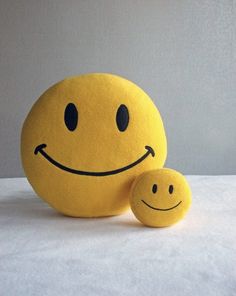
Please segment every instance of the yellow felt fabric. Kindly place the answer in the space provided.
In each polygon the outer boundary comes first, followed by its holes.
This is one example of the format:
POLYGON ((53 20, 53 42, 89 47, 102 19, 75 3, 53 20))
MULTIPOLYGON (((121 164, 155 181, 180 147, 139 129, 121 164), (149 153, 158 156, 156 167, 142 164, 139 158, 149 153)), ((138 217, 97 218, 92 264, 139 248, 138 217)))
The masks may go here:
POLYGON ((129 192, 134 179, 142 172, 153 169, 163 167, 167 152, 167 146, 165 133, 161 117, 156 107, 146 93, 133 83, 121 77, 110 74, 96 73, 67 78, 48 89, 34 104, 23 125, 21 140, 21 151, 22 161, 26 176, 37 194, 57 210, 67 215, 78 217, 95 217, 120 214, 129 208, 129 192), (65 167, 78 171, 99 172, 112 171, 125 167, 139 159, 147 152, 146 146, 150 146, 156 152, 154 157, 150 154, 141 162, 126 170, 112 175, 100 176, 83 175, 69 172, 59 168, 45 158, 41 152, 34 154, 35 148, 41 144, 46 144, 43 150, 54 160, 65 167), (74 131, 69 131, 64 121, 65 107, 72 102, 78 110, 78 125, 74 131), (127 129, 121 132, 117 127, 116 114, 120 104, 125 104, 129 111, 129 123, 127 129))
POLYGON ((162 227, 169 226, 177 222, 183 218, 187 212, 191 204, 191 190, 185 177, 177 171, 170 169, 164 168, 162 169, 154 170, 141 174, 134 182, 132 188, 130 199, 131 208, 134 214, 139 221, 148 226, 155 227, 162 227))

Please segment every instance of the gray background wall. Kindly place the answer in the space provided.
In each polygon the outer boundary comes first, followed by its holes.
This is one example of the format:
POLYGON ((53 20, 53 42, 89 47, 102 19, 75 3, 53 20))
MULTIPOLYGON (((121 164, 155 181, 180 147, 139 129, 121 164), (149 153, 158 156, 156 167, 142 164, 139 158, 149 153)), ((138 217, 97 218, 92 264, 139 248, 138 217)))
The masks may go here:
POLYGON ((99 0, 89 1, 67 0, 24 0, 18 1, 0 0, 0 177, 23 176, 19 155, 19 136, 22 123, 31 106, 41 93, 52 84, 66 76, 89 72, 112 72, 126 77, 140 85, 154 100, 162 113, 168 137, 169 150, 167 166, 175 168, 187 174, 236 174, 236 1, 230 0, 214 1, 210 0, 202 1, 164 1, 99 0))

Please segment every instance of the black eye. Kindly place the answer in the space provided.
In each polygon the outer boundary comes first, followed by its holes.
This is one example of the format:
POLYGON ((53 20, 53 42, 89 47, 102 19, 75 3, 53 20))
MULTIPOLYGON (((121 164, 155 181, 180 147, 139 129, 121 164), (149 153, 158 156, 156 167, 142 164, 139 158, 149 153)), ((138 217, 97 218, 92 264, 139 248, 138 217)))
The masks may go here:
POLYGON ((172 194, 174 189, 173 185, 169 185, 169 193, 172 194))
POLYGON ((65 109, 64 116, 64 121, 66 126, 70 131, 74 131, 76 129, 78 121, 78 112, 76 107, 73 103, 69 103, 66 107, 65 109))
POLYGON ((125 131, 128 125, 129 121, 129 112, 127 107, 123 104, 121 105, 120 105, 117 111, 116 116, 116 121, 118 129, 122 132, 125 131))
POLYGON ((157 184, 154 184, 152 188, 152 192, 155 194, 156 193, 158 188, 157 189, 157 184))

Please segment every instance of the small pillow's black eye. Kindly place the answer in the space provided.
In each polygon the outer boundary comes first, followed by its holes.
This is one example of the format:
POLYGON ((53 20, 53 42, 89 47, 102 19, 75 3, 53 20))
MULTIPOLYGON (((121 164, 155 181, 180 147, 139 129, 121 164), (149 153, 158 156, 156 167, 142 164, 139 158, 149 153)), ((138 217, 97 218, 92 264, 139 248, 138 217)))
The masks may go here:
POLYGON ((157 189, 157 184, 154 184, 152 188, 152 192, 155 194, 156 193, 158 188, 157 189))
POLYGON ((65 109, 64 116, 64 121, 66 126, 70 131, 74 131, 76 129, 78 122, 78 112, 76 107, 73 103, 69 103, 66 107, 65 109))
POLYGON ((117 111, 116 116, 116 120, 117 126, 119 130, 119 131, 124 132, 127 128, 129 121, 129 112, 127 107, 123 104, 121 105, 120 105, 117 111))
POLYGON ((173 185, 169 185, 169 193, 172 194, 174 190, 174 189, 173 185))

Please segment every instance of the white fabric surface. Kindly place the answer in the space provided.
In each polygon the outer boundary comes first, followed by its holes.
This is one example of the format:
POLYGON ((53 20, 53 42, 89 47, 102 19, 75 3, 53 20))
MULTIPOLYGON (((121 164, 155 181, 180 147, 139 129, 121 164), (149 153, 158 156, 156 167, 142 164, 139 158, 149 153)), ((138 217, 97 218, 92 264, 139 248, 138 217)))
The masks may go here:
POLYGON ((93 219, 81 219, 64 217, 56 212, 34 194, 25 178, 11 179, 0 179, 0 296, 19 295, 67 295, 166 295, 189 295, 228 296, 236 294, 236 176, 188 176, 193 192, 193 202, 191 210, 183 221, 170 228, 156 229, 146 228, 136 221, 132 213, 128 213, 117 217, 93 219))

